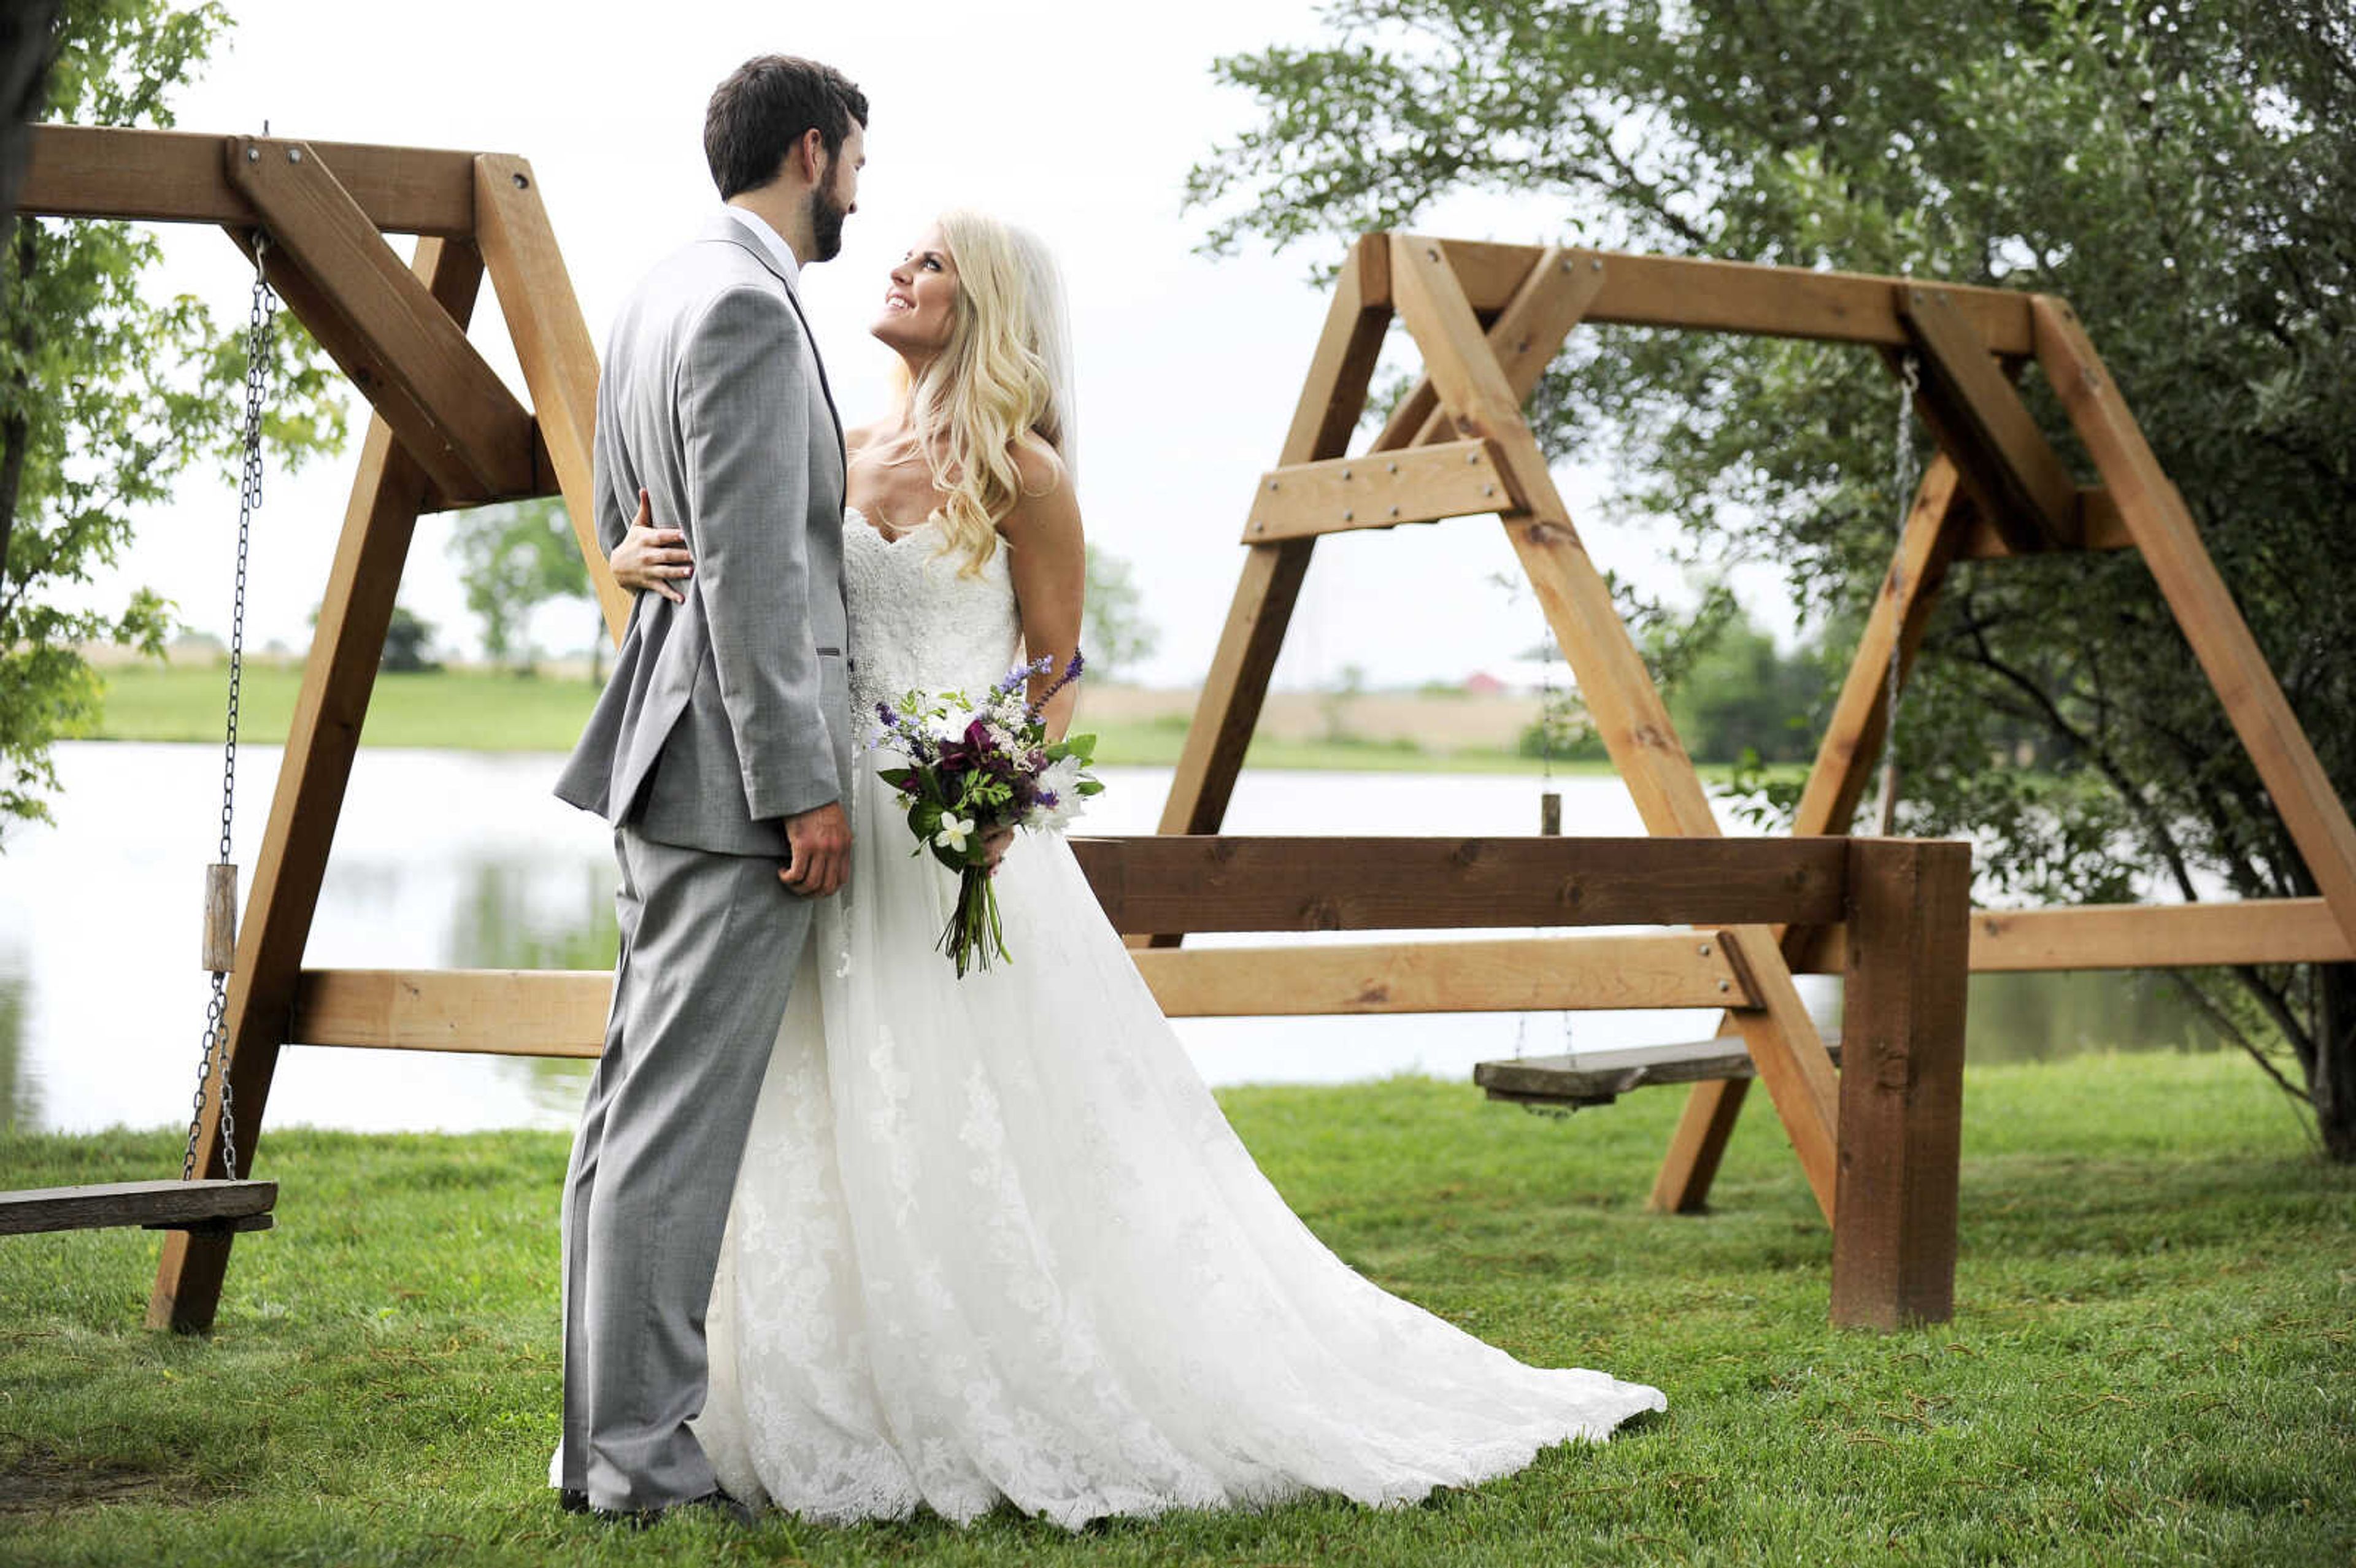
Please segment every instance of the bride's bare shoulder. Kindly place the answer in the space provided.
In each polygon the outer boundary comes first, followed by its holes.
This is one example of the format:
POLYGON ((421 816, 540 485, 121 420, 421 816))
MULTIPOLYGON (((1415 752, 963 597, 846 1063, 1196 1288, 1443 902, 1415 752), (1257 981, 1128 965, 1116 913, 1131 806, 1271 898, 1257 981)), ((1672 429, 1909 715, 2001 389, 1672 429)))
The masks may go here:
POLYGON ((878 421, 865 424, 844 428, 843 438, 847 456, 857 455, 865 448, 873 443, 880 434, 883 421, 878 421))
POLYGON ((1040 540, 1066 537, 1076 539, 1079 534, 1079 514, 1070 473, 1056 452, 1044 441, 1028 436, 1015 444, 1012 453, 1020 480, 1020 494, 999 525, 1001 533, 1012 541, 1040 540))

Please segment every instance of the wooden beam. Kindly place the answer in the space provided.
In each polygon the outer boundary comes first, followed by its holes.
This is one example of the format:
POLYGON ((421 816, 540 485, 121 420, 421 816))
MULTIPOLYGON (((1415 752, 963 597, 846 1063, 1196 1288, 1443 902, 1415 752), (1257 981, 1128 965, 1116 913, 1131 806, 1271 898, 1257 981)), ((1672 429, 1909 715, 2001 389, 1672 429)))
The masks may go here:
POLYGON ((595 529, 594 436, 599 369, 596 354, 529 163, 510 155, 482 155, 475 162, 479 243, 533 402, 539 426, 610 636, 617 646, 626 632, 633 596, 615 582, 595 529))
MULTIPOLYGON (((1722 1080, 1749 1080, 1756 1071, 1740 1039, 1722 1036, 1708 1040, 1485 1061, 1475 1065, 1474 1082, 1489 1098, 1526 1104, 1558 1105, 1573 1110, 1612 1104, 1619 1095, 1648 1087, 1722 1080)), ((1825 1036, 1827 1051, 1837 1067, 1841 1056, 1837 1036, 1825 1036)))
MULTIPOLYGON (((1409 236, 1393 236, 1392 286, 1399 313, 1424 355, 1427 370, 1459 435, 1494 442, 1502 469, 1530 504, 1525 513, 1506 519, 1507 530, 1593 720, 1650 832, 1714 839, 1719 831, 1706 794, 1601 576, 1581 546, 1514 391, 1487 346, 1455 273, 1439 245, 1409 236)), ((1720 933, 1763 1007, 1740 1011, 1736 1019, 1820 1204, 1830 1217, 1834 1197, 1835 1074, 1769 927, 1745 922, 1720 933)))
MULTIPOLYGON (((1975 909, 1970 915, 1969 964, 1972 973, 2154 969, 2221 965, 2356 962, 2356 946, 2340 928, 2326 900, 2308 898, 2182 904, 2101 905, 2011 910, 1975 909)), ((1847 933, 1837 926, 1824 933, 1805 967, 1815 972, 1839 972, 1846 963, 1847 933)))
MULTIPOLYGON (((1166 834, 1215 833, 1221 824, 1255 726, 1315 541, 1309 537, 1250 548, 1166 798, 1159 829, 1166 834)), ((1376 237, 1357 244, 1342 273, 1278 463, 1285 467, 1343 454, 1365 407, 1366 392, 1391 315, 1387 242, 1376 237)), ((1151 939, 1155 945, 1175 945, 1174 933, 1151 939)))
MULTIPOLYGON (((324 872, 426 478, 423 469, 380 416, 369 424, 348 513, 318 617, 244 912, 223 1026, 241 1154, 250 1170, 324 872)), ((201 1332, 213 1319, 229 1256, 229 1237, 175 1234, 167 1237, 148 1313, 149 1327, 201 1332)), ((450 320, 461 325, 470 317, 482 272, 479 255, 462 242, 426 238, 419 243, 413 270, 450 320)), ((223 1176, 217 1102, 208 1102, 199 1128, 198 1173, 223 1176)))
MULTIPOLYGON (((16 209, 24 215, 191 223, 248 229, 258 221, 257 210, 224 168, 224 136, 156 130, 43 124, 29 127, 29 159, 16 209)), ((474 153, 337 143, 306 143, 378 230, 466 239, 475 231, 474 153)))
POLYGON ((277 1183, 266 1181, 162 1180, 0 1192, 0 1235, 117 1227, 163 1228, 183 1226, 247 1230, 269 1228, 269 1216, 277 1196, 277 1183))
POLYGON ((1300 464, 1272 470, 1260 479, 1243 537, 1246 544, 1517 510, 1521 502, 1507 485, 1486 443, 1469 441, 1400 452, 1300 464))
POLYGON ((1743 996, 1739 979, 1719 945, 1705 933, 1485 941, 1439 941, 1251 948, 1206 947, 1138 952, 1135 962, 1166 1016, 1173 1017, 1259 1017, 1613 1009, 1722 1006, 1743 996))
POLYGON ((1834 1227, 1832 1320, 1837 1325, 1890 1329, 1952 1319, 1956 1248, 1965 1003, 1965 930, 1971 880, 1969 847, 1960 843, 1862 839, 1850 841, 1850 948, 1844 995, 1844 1070, 1840 1075, 1839 1180, 1834 1227))
POLYGON ((426 289, 400 261, 365 214, 305 144, 237 137, 230 143, 230 178, 253 204, 273 251, 292 257, 327 308, 327 318, 305 322, 409 448, 443 494, 456 499, 481 499, 535 491, 533 421, 426 289))
MULTIPOLYGON (((1603 264, 1599 257, 1575 261, 1568 251, 1550 247, 1538 251, 1485 336, 1518 402, 1526 401, 1575 326, 1582 320, 1603 281, 1603 264)), ((1419 379, 1394 411, 1369 451, 1383 452, 1445 441, 1451 432, 1428 374, 1419 379)))
POLYGON ((2356 828, 2202 543, 2183 499, 2161 468, 2090 340, 2065 301, 2036 295, 2037 357, 2048 380, 2063 404, 2180 627, 2213 688, 2343 935, 2356 943, 2356 828))
MULTIPOLYGON (((2074 544, 2066 548, 2092 551, 2134 549, 2136 542, 2117 513, 2115 505, 2105 487, 2096 485, 2078 487, 2075 505, 2074 544)), ((2008 559, 2016 555, 2000 532, 1976 507, 1954 550, 1955 559, 2008 559)), ((2039 549, 2036 554, 2051 553, 2051 549, 2039 549)))
MULTIPOLYGON (((1976 508, 1962 493, 1954 462, 1942 453, 1934 456, 1910 505, 1896 550, 1869 618, 1795 810, 1792 831, 1801 837, 1847 833, 1884 742, 1890 660, 1897 657, 1901 686, 1914 659, 1955 546, 1976 508)), ((1748 1077, 1699 1083, 1691 1091, 1655 1179, 1648 1205, 1658 1212, 1699 1213, 1748 1093, 1748 1077)), ((1786 962, 1801 972, 1815 966, 1825 928, 1785 925, 1773 933, 1786 962)), ((1720 1020, 1720 1035, 1740 1033, 1739 1022, 1730 1012, 1720 1020)))
MULTIPOLYGON (((1577 263, 1601 260, 1607 281, 1584 316, 1592 323, 1804 338, 1897 348, 1911 347, 1913 340, 1900 318, 1891 290, 1913 283, 1910 279, 1734 261, 1571 249, 1564 253, 1577 263)), ((1484 313, 1504 308, 1545 246, 1437 240, 1451 262, 1472 310, 1484 313)), ((1944 293, 1992 353, 2018 357, 2032 353, 2034 339, 2027 294, 2016 290, 1940 283, 1914 285, 1944 293)))
POLYGON ((1923 419, 1958 465, 1981 505, 1982 514, 2017 555, 2078 545, 2078 487, 2010 382, 1944 293, 1915 284, 1898 289, 1899 310, 1915 337, 1922 369, 1917 399, 1923 419))
POLYGON ((1683 923, 1828 923, 1839 919, 1844 852, 1838 841, 1768 838, 1532 837, 1528 838, 1152 837, 1072 839, 1071 846, 1113 926, 1121 932, 1348 931, 1683 923))
POLYGON ((303 970, 288 1025, 290 1043, 593 1059, 601 1053, 611 998, 612 975, 608 971, 416 970, 303 970))

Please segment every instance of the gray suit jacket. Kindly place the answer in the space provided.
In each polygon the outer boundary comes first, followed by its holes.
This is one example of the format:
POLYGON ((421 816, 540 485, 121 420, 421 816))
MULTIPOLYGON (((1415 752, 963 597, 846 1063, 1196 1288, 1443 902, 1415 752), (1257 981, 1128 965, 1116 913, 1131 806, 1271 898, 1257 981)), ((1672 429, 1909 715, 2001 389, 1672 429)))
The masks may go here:
POLYGON ((612 676, 556 785, 559 798, 662 841, 729 854, 785 854, 781 818, 841 798, 850 781, 851 739, 841 560, 845 475, 841 427, 798 301, 773 260, 734 219, 717 213, 694 242, 659 263, 625 304, 610 336, 598 394, 594 457, 597 534, 608 553, 621 542, 644 485, 658 526, 682 528, 695 565, 680 605, 653 592, 638 593, 612 676))

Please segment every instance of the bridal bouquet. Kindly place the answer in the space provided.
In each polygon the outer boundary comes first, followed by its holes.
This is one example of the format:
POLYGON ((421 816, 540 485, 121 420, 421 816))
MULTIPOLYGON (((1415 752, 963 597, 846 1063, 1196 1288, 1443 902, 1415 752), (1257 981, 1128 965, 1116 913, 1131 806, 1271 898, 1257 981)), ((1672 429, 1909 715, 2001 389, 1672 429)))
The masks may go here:
MULTIPOLYGON (((1087 734, 1049 742, 1040 709, 1023 697, 1030 678, 1053 670, 1053 660, 1044 658, 1012 668, 979 702, 960 691, 907 692, 895 704, 877 703, 880 724, 870 745, 896 750, 908 763, 882 770, 880 776, 895 789, 918 848, 960 876, 957 905, 937 945, 954 961, 958 976, 1012 956, 1005 945, 983 840, 995 828, 1061 831, 1103 785, 1089 774, 1096 736, 1087 734)), ((1081 676, 1082 659, 1076 652, 1040 704, 1081 676)))

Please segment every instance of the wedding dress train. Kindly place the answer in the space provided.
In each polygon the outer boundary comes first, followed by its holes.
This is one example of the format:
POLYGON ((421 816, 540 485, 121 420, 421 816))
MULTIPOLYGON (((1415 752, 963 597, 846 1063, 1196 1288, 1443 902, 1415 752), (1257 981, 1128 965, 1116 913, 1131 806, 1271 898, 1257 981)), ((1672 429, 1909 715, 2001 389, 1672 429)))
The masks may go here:
MULTIPOLYGON (((909 1515, 919 1504, 962 1523, 1003 1500, 1075 1529, 1099 1516, 1260 1505, 1322 1489, 1377 1505, 1518 1470, 1545 1445, 1603 1438, 1636 1412, 1665 1408, 1659 1392, 1593 1371, 1534 1369, 1364 1280, 1291 1213, 1228 1126, 1059 837, 1019 837, 996 879, 1012 961, 959 980, 934 945, 955 898, 955 878, 916 847, 873 756, 862 753, 852 793, 853 866, 846 891, 822 904, 755 1111, 710 1307, 710 1396, 694 1429, 723 1486, 822 1522, 909 1515)), ((889 540, 853 514, 845 524, 856 721, 910 688, 981 689, 1019 657, 1019 632, 1005 550, 964 577, 928 528, 889 540)))

